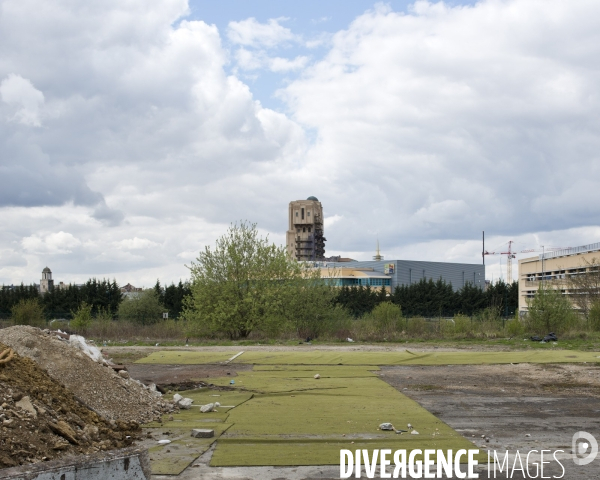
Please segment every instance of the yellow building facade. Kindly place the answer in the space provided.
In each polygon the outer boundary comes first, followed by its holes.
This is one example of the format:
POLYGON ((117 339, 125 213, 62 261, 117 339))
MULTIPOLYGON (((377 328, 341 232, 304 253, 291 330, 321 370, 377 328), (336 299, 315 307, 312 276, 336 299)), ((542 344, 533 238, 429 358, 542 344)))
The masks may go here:
POLYGON ((582 275, 588 273, 592 270, 597 268, 600 261, 600 243, 596 243, 573 248, 550 252, 533 257, 519 260, 519 312, 528 312, 528 301, 533 298, 541 284, 560 290, 577 308, 577 304, 574 297, 579 294, 577 290, 568 279, 569 276, 582 275))

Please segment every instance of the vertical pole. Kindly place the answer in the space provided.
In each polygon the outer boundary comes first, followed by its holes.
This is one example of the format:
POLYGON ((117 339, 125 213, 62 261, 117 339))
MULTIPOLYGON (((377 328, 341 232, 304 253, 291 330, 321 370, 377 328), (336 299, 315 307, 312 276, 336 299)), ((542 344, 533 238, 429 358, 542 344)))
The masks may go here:
POLYGON ((482 231, 482 262, 484 266, 485 264, 485 233, 486 232, 482 231))
POLYGON ((545 274, 544 269, 545 251, 545 246, 542 246, 543 250, 542 259, 542 272, 541 283, 543 287, 544 281, 544 276, 545 278, 544 272, 545 274))

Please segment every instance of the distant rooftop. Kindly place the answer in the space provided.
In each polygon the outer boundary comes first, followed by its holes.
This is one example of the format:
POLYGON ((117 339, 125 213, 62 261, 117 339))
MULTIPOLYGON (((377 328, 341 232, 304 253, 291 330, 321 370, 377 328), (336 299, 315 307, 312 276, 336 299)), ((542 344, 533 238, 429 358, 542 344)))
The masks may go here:
POLYGON ((586 245, 548 252, 539 255, 539 260, 545 259, 565 256, 596 251, 600 251, 600 242, 586 245))

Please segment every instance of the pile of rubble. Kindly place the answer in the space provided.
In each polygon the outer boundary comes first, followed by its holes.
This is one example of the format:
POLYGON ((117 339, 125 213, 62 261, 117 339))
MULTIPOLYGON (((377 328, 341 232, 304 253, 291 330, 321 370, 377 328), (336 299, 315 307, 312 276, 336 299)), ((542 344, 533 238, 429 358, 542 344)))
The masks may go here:
POLYGON ((105 419, 81 403, 71 391, 54 379, 31 359, 22 357, 12 349, 0 343, 0 355, 4 361, 0 362, 0 469, 28 463, 47 461, 58 457, 92 453, 104 450, 111 450, 128 446, 140 435, 141 430, 137 422, 105 419))
POLYGON ((0 330, 0 342, 12 348, 20 355, 32 359, 56 381, 65 386, 79 402, 107 420, 144 423, 154 420, 162 414, 173 410, 173 403, 163 401, 160 393, 129 377, 126 372, 118 373, 104 360, 97 349, 76 336, 70 341, 69 336, 61 333, 27 326, 15 326, 0 330))

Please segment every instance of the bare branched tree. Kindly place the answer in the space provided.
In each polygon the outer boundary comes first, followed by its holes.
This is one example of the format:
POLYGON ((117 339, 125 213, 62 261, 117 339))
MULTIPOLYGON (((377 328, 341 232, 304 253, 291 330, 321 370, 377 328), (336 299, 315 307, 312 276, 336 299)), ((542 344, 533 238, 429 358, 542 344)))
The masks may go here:
POLYGON ((590 260, 582 259, 582 263, 577 270, 567 274, 567 287, 571 293, 570 297, 574 305, 587 317, 591 306, 600 302, 600 259, 594 257, 590 260))

